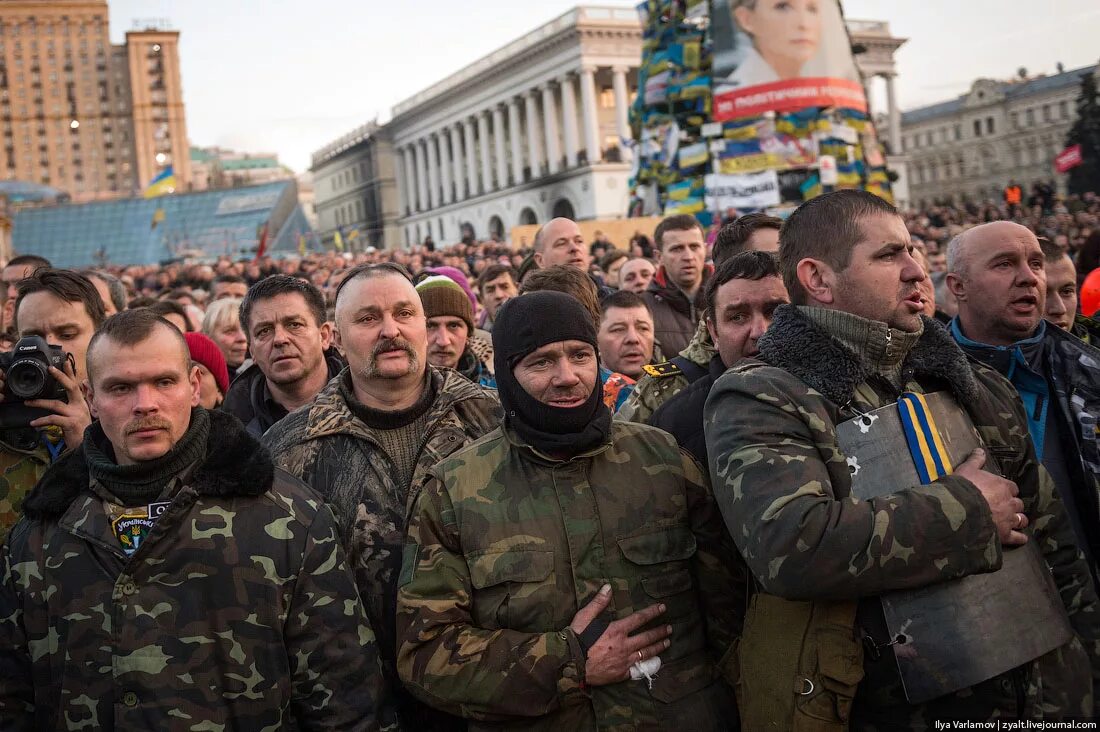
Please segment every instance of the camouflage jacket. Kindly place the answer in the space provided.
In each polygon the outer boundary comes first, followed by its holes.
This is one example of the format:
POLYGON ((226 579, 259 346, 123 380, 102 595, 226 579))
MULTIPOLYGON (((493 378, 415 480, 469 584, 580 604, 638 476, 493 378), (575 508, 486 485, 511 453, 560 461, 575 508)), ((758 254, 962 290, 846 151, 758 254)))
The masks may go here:
POLYGON ((501 428, 438 465, 423 484, 411 519, 399 594, 399 671, 408 688, 431 705, 474 719, 471 729, 568 730, 658 730, 679 726, 696 731, 725 729, 732 711, 730 690, 717 677, 715 665, 738 629, 731 623, 745 585, 730 578, 732 548, 699 466, 666 434, 647 426, 615 421, 610 443, 568 460, 554 460, 519 442, 515 433, 501 428), (650 690, 643 680, 583 689, 585 656, 569 626, 575 614, 607 583, 614 589, 608 622, 660 602, 669 608, 660 621, 673 625, 672 641, 650 690))
POLYGON ((23 502, 26 497, 49 467, 51 460, 49 451, 42 442, 37 431, 27 430, 20 434, 12 434, 0 432, 0 546, 4 543, 5 538, 20 516, 23 502))
POLYGON ((83 449, 70 452, 53 465, 25 503, 25 513, 0 557, 0 728, 21 730, 134 729, 208 730, 213 729, 378 730, 384 688, 374 636, 357 596, 332 515, 313 491, 274 467, 269 457, 233 417, 212 411, 207 456, 190 474, 134 554, 125 556, 114 533, 103 501, 89 477, 83 449))
MULTIPOLYGON (((716 497, 731 533, 762 591, 788 599, 821 601, 865 599, 859 611, 862 630, 875 635, 874 618, 882 616, 875 595, 1000 568, 1001 547, 985 500, 970 482, 953 474, 931 484, 864 501, 852 497, 850 470, 836 440, 835 425, 897 400, 897 390, 868 369, 857 356, 792 306, 782 306, 759 345, 759 358, 740 362, 717 381, 705 408, 706 433, 716 497)), ((879 724, 927 729, 935 719, 1051 718, 1092 713, 1091 682, 1100 670, 1100 611, 1086 563, 1048 473, 1037 463, 1020 402, 1011 384, 989 368, 970 363, 942 326, 925 318, 923 335, 902 363, 906 390, 922 392, 950 389, 969 412, 991 455, 987 469, 1016 481, 1032 528, 1028 529, 1050 568, 1078 639, 1062 649, 1082 672, 1059 683, 1041 684, 1046 666, 1036 663, 918 707, 905 702, 891 647, 866 668, 853 711, 852 729, 879 729, 879 724)))
MULTIPOLYGON (((615 415, 619 419, 632 422, 647 423, 652 414, 662 405, 695 381, 674 363, 670 361, 646 368, 646 373, 641 376, 629 397, 615 415)), ((698 378, 706 374, 711 359, 717 352, 705 323, 705 318, 701 318, 695 332, 687 347, 679 353, 680 357, 700 367, 694 378, 698 378)))
MULTIPOLYGON (((396 483, 397 467, 383 450, 376 432, 354 416, 340 390, 340 380, 350 378, 347 370, 326 386, 312 403, 297 410, 274 426, 264 437, 277 465, 314 487, 332 507, 356 577, 356 582, 379 641, 384 668, 392 682, 396 682, 394 621, 397 587, 408 512, 411 506, 409 486, 396 483)), ((413 486, 448 455, 497 427, 503 417, 495 393, 472 383, 453 370, 430 369, 438 396, 429 411, 429 428, 423 439, 413 476, 413 486)))

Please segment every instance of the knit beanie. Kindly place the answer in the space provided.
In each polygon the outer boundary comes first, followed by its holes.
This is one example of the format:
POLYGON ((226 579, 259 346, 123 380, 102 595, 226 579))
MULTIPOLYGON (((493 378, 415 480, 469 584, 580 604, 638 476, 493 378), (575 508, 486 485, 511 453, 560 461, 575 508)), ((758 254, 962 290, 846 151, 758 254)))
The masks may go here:
POLYGON ((443 316, 451 316, 460 318, 467 324, 469 334, 474 331, 473 310, 470 302, 458 283, 446 276, 440 275, 434 275, 426 278, 416 285, 416 289, 421 298, 427 318, 443 316))
POLYGON ((472 307, 476 307, 477 300, 469 284, 468 278, 462 271, 456 268, 448 266, 439 266, 424 270, 430 274, 441 275, 451 279, 463 290, 469 299, 472 307))
POLYGON ((189 332, 184 334, 192 360, 205 366, 212 374, 220 391, 224 396, 229 388, 229 378, 227 366, 223 355, 217 345, 207 335, 196 332, 189 332))
POLYGON ((585 404, 571 408, 554 407, 543 403, 528 393, 515 378, 513 370, 522 359, 544 345, 563 341, 576 340, 590 344, 598 355, 597 334, 590 314, 574 297, 557 291, 535 291, 507 300, 498 312, 492 333, 498 394, 507 424, 532 446, 549 451, 576 454, 605 443, 610 435, 611 415, 604 403, 602 384, 598 379, 585 404))

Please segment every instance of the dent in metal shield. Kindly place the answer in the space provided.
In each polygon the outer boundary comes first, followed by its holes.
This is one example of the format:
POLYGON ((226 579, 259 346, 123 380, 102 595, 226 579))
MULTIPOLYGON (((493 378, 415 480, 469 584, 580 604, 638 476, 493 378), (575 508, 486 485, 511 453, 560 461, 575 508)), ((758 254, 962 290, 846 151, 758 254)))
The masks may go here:
MULTIPOLYGON (((891 641, 905 641, 892 646, 908 701, 917 704, 972 686, 1033 660, 1069 642, 1073 633, 1052 577, 1033 539, 1020 548, 1005 548, 1002 568, 996 572, 974 575, 918 589, 885 593, 880 598, 891 641)), ((895 403, 836 426, 838 444, 847 459, 852 478, 852 494, 863 499, 893 493, 920 485, 895 403)), ((968 415, 946 391, 925 396, 953 465, 961 464, 982 443, 968 415)))

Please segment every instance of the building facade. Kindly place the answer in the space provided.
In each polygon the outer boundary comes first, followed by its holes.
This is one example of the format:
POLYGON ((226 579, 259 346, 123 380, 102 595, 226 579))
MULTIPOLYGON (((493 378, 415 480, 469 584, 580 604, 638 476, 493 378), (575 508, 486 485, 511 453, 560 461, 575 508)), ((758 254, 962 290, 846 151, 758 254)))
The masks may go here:
POLYGON ((389 132, 373 121, 354 130, 313 153, 311 169, 313 176, 313 203, 322 243, 332 246, 338 233, 351 250, 359 251, 369 246, 380 248, 397 246, 401 239, 398 226, 399 210, 395 158, 389 132))
POLYGON ((431 236, 435 241, 451 242, 466 238, 504 240, 512 226, 543 223, 555 216, 586 219, 624 216, 628 200, 629 151, 620 141, 631 139, 626 115, 637 84, 642 38, 637 12, 630 8, 577 7, 398 104, 387 127, 396 153, 400 198, 401 241, 408 246, 431 236))
POLYGON ((1003 189, 1014 180, 1027 190, 1035 182, 1053 182, 1059 191, 1065 192, 1067 177, 1054 171, 1053 160, 1064 149, 1067 134, 1076 119, 1075 103, 1080 90, 1082 75, 1096 72, 1098 65, 1058 72, 1049 76, 1023 77, 1009 81, 977 79, 967 93, 955 99, 905 112, 900 119, 900 136, 908 161, 910 199, 916 207, 936 203, 1001 200, 1003 189))
POLYGON ((162 169, 173 165, 178 187, 185 189, 190 181, 190 164, 178 56, 178 32, 168 30, 164 21, 152 21, 127 34, 124 45, 110 45, 107 0, 4 0, 0 5, 0 125, 4 134, 0 169, 3 179, 29 181, 65 190, 77 201, 128 196, 140 191, 162 169))

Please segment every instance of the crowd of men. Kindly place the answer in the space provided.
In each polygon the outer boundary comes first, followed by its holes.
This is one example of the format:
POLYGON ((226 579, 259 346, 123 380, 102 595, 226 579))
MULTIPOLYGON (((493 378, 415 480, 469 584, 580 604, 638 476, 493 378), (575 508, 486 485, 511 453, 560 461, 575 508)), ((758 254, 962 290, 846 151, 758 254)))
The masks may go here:
POLYGON ((1094 719, 1100 707, 1100 349, 1100 330, 1079 288, 1100 250, 1100 200, 1095 196, 1000 206, 939 207, 908 215, 868 192, 836 191, 804 203, 784 221, 760 212, 730 217, 709 233, 692 216, 671 216, 621 249, 560 217, 544 224, 527 251, 481 242, 397 251, 70 271, 28 254, 3 266, 6 357, 0 364, 0 729, 809 730, 929 729, 953 721, 1094 719))

